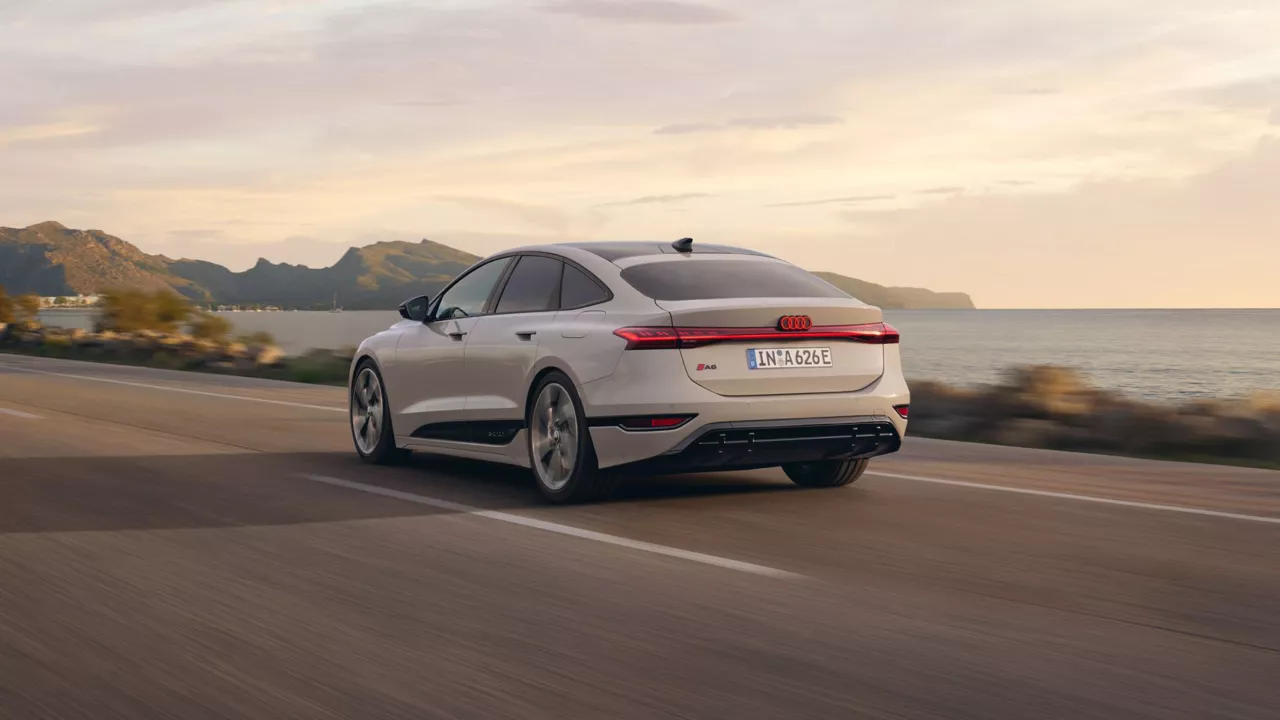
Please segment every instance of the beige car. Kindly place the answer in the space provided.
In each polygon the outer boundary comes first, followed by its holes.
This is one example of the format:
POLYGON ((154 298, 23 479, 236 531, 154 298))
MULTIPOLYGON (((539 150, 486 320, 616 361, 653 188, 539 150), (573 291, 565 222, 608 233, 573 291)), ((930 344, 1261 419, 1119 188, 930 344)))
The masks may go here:
POLYGON ((370 463, 394 464, 413 450, 530 467, 542 494, 555 503, 596 499, 608 495, 621 475, 781 467, 796 484, 817 487, 845 486, 860 477, 870 458, 899 450, 907 425, 909 393, 901 371, 897 330, 883 322, 882 311, 857 300, 795 265, 751 251, 684 240, 673 243, 585 243, 523 248, 495 255, 468 269, 435 298, 418 297, 400 306, 403 321, 363 342, 353 361, 350 382, 351 425, 357 452, 370 463))

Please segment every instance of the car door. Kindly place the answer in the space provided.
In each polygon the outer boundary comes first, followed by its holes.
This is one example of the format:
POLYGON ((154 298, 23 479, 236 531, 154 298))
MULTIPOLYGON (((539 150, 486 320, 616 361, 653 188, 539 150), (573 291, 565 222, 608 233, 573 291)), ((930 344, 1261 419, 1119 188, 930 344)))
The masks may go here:
POLYGON ((524 424, 525 407, 531 372, 539 356, 539 342, 554 329, 559 302, 563 262, 552 255, 528 254, 521 256, 507 278, 492 312, 477 321, 467 340, 466 361, 467 385, 473 389, 467 400, 466 415, 471 425, 472 442, 491 445, 505 445, 513 441, 524 424))
POLYGON ((495 259, 474 268, 453 282, 435 301, 427 321, 406 330, 397 347, 394 364, 388 374, 388 395, 397 436, 440 440, 468 440, 464 415, 468 393, 466 366, 466 349, 470 334, 482 317, 490 310, 496 290, 513 260, 510 256, 495 259))

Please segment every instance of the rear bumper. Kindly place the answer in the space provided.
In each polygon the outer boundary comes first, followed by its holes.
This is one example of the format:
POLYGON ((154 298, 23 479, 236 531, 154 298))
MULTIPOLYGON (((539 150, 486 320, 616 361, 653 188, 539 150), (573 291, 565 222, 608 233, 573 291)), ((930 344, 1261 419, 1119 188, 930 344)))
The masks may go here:
MULTIPOLYGON (((908 421, 897 414, 893 406, 910 403, 910 394, 900 368, 897 345, 887 345, 884 374, 868 386, 855 392, 734 397, 717 395, 687 379, 676 353, 671 368, 621 368, 615 375, 584 385, 582 395, 588 418, 688 414, 697 416, 685 426, 667 431, 634 432, 615 427, 592 427, 590 431, 600 468, 635 466, 647 461, 660 468, 665 464, 676 468, 687 461, 704 469, 755 467, 807 461, 878 455, 897 450, 906 434, 908 421), (775 449, 765 450, 768 445, 789 446, 789 443, 756 443, 747 459, 738 458, 730 448, 715 454, 716 463, 693 450, 681 460, 670 455, 683 453, 702 436, 721 430, 758 429, 839 425, 853 426, 867 423, 890 426, 897 440, 876 447, 849 449, 849 444, 806 443, 794 456, 775 449), (670 379, 658 383, 649 379, 658 376, 670 379)), ((666 362, 661 352, 639 353, 648 364, 666 362)))
POLYGON ((770 467, 792 463, 847 460, 873 457, 894 452, 900 449, 902 438, 893 424, 883 417, 865 417, 759 422, 718 423, 705 426, 662 455, 620 466, 620 471, 653 474, 714 471, 770 467))

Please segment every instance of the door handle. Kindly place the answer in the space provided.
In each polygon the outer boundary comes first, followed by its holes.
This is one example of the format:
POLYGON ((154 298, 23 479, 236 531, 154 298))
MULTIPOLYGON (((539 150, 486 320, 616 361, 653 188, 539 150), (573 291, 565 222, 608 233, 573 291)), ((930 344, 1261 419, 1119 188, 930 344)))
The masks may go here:
POLYGON ((516 335, 522 339, 526 340, 531 338, 538 333, 534 330, 524 330, 520 331, 516 331, 516 335))
POLYGON ((468 334, 464 331, 458 330, 457 331, 447 332, 448 336, 454 340, 461 340, 468 334))

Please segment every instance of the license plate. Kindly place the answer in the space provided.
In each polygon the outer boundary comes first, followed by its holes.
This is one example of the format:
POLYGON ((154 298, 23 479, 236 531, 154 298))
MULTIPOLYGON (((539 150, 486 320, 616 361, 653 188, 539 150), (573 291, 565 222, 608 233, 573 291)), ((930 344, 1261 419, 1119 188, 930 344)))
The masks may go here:
POLYGON ((748 349, 748 366, 751 370, 810 368, 821 368, 832 367, 832 356, 830 348, 772 348, 768 349, 748 349))

